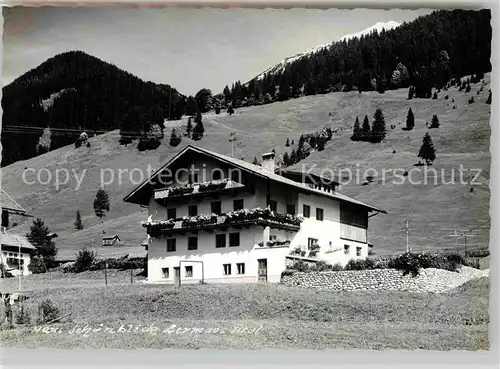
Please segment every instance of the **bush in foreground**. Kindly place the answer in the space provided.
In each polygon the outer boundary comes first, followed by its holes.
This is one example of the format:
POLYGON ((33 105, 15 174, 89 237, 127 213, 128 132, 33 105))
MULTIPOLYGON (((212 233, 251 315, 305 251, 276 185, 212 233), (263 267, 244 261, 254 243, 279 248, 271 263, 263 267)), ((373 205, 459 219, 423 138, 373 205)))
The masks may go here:
POLYGON ((85 271, 90 270, 92 264, 96 258, 96 254, 94 251, 84 248, 78 252, 75 262, 72 268, 72 269, 75 273, 79 273, 85 271))
POLYGON ((34 274, 38 274, 47 272, 47 269, 45 264, 42 258, 38 257, 33 257, 30 262, 28 266, 28 270, 32 273, 34 274))
POLYGON ((45 299, 45 300, 41 302, 38 306, 39 319, 39 323, 46 323, 52 321, 57 318, 59 317, 59 310, 55 304, 49 299, 45 299))
POLYGON ((309 265, 300 259, 286 269, 289 276, 295 271, 301 272, 324 271, 345 271, 362 270, 385 269, 395 269, 403 271, 403 275, 411 274, 413 277, 419 275, 421 269, 433 268, 451 271, 456 271, 462 265, 468 266, 479 269, 479 260, 472 258, 465 258, 459 254, 427 253, 413 253, 409 252, 393 257, 382 257, 375 259, 371 258, 351 260, 343 267, 339 264, 331 265, 320 260, 316 265, 309 265))

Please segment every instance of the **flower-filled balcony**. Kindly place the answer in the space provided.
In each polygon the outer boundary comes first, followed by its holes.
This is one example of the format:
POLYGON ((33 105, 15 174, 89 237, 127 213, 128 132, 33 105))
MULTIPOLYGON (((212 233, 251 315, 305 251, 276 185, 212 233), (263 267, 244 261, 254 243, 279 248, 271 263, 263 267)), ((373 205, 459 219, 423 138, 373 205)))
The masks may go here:
POLYGON ((141 225, 146 228, 147 232, 150 236, 157 237, 162 234, 175 232, 180 233, 201 230, 212 230, 217 228, 222 229, 229 227, 248 227, 254 225, 269 226, 272 228, 283 229, 293 231, 298 231, 303 220, 302 217, 293 215, 274 212, 267 208, 265 209, 258 208, 254 209, 244 209, 221 214, 200 215, 196 216, 165 220, 155 221, 149 220, 141 225))
POLYGON ((221 180, 216 180, 200 183, 188 184, 155 190, 154 196, 155 200, 170 198, 175 198, 190 195, 194 195, 215 194, 235 189, 241 189, 246 187, 242 184, 229 179, 223 179, 221 180))

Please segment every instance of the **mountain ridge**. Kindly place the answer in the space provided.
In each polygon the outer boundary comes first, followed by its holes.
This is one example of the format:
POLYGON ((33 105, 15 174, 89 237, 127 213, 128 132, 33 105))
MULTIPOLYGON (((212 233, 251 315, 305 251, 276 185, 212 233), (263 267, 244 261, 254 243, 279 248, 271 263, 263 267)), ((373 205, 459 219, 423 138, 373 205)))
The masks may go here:
MULTIPOLYGON (((348 34, 340 37, 337 40, 327 44, 320 45, 310 48, 303 52, 285 58, 271 67, 262 72, 258 75, 252 78, 259 80, 263 78, 267 73, 274 73, 283 72, 286 65, 305 56, 319 52, 323 49, 328 47, 332 45, 332 43, 342 41, 347 41, 350 39, 373 33, 375 31, 380 32, 385 29, 385 30, 389 30, 397 27, 402 24, 392 20, 387 22, 378 22, 370 27, 358 32, 352 34, 348 34)), ((245 84, 247 84, 251 81, 249 81, 245 84)))
POLYGON ((79 50, 73 50, 53 56, 35 68, 28 71, 3 88, 2 104, 3 112, 2 121, 3 125, 1 141, 3 146, 2 166, 21 160, 28 159, 40 153, 38 146, 44 128, 64 129, 68 131, 50 137, 50 150, 73 143, 82 131, 89 131, 97 134, 119 128, 122 122, 129 112, 136 109, 149 121, 163 123, 164 118, 178 118, 184 111, 186 97, 169 85, 156 84, 149 81, 145 81, 134 75, 96 57, 79 50))

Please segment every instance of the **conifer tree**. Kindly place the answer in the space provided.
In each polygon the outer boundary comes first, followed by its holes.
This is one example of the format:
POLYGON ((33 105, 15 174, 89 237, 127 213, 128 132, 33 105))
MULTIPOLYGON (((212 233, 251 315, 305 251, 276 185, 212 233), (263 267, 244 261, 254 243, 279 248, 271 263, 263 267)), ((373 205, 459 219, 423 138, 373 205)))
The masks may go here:
POLYGON ((173 127, 170 139, 170 146, 174 147, 178 146, 181 142, 181 135, 176 132, 178 131, 174 128, 173 127))
POLYGON ((355 122, 353 129, 353 135, 351 136, 351 140, 356 141, 360 140, 361 136, 361 130, 359 120, 357 116, 355 122))
POLYGON ((414 94, 414 87, 412 86, 410 86, 408 92, 408 100, 411 100, 413 98, 414 94))
POLYGON ((285 152, 283 156, 283 166, 287 166, 290 165, 290 161, 288 152, 285 152))
MULTIPOLYGON (((97 191, 96 196, 93 203, 93 207, 95 212, 95 214, 101 221, 102 224, 103 222, 103 218, 105 215, 110 209, 110 205, 108 196, 107 192, 103 189, 102 188, 97 191)), ((103 232, 104 234, 104 229, 103 232)))
POLYGON ((192 135, 192 139, 196 141, 202 139, 204 134, 204 127, 201 118, 201 116, 199 121, 197 121, 196 125, 193 130, 192 135))
POLYGON ((76 215, 76 219, 74 223, 75 229, 78 230, 83 230, 84 228, 81 218, 81 215, 79 210, 77 210, 76 215))
POLYGON ((488 100, 487 98, 486 104, 491 104, 492 97, 492 93, 490 89, 489 93, 488 100))
POLYGON ((435 151, 432 140, 429 134, 427 133, 426 133, 423 139, 423 141, 420 149, 418 155, 418 157, 424 160, 425 160, 426 164, 428 165, 432 163, 435 159, 436 158, 435 151))
POLYGON ((285 146, 288 147, 290 146, 289 138, 287 138, 286 141, 285 146))
POLYGON ((256 158, 258 157, 254 157, 252 164, 257 165, 261 166, 259 165, 261 165, 258 159, 256 158))
POLYGON ((406 126, 407 130, 412 130, 414 127, 414 115, 412 111, 411 107, 410 107, 407 114, 406 122, 406 126))
POLYGON ((189 138, 190 137, 192 130, 192 124, 191 117, 189 117, 188 120, 186 128, 186 134, 189 138))
POLYGON ((379 107, 376 111, 374 116, 374 120, 370 137, 370 141, 376 143, 380 142, 385 138, 386 132, 385 120, 382 112, 380 108, 379 107))
POLYGON ((36 250, 36 255, 42 257, 43 260, 46 266, 50 268, 54 262, 58 251, 53 240, 49 235, 51 233, 49 228, 45 225, 43 220, 41 218, 37 218, 33 223, 30 228, 30 232, 26 234, 26 238, 35 246, 36 250))
POLYGON ((431 122, 431 124, 429 128, 439 128, 440 124, 439 125, 439 120, 437 116, 438 115, 433 115, 431 122))
POLYGON ((371 130, 368 118, 366 114, 365 117, 363 121, 363 125, 362 126, 360 139, 364 141, 368 141, 370 137, 370 134, 371 130))

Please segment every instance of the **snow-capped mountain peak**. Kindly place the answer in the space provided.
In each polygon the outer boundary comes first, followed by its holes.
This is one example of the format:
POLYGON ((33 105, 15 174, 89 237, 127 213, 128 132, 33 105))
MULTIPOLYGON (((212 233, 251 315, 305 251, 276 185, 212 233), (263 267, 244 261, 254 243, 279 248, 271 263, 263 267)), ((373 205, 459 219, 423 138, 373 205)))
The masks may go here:
MULTIPOLYGON (((299 59, 307 55, 313 54, 320 51, 325 48, 330 46, 332 44, 326 44, 311 48, 306 51, 284 59, 255 77, 258 80, 262 79, 267 73, 273 74, 282 73, 287 65, 294 61, 299 59)), ((385 22, 378 22, 372 26, 366 29, 359 32, 342 36, 336 41, 348 40, 357 37, 370 34, 375 31, 380 32, 384 29, 387 30, 393 29, 400 26, 401 24, 395 21, 391 21, 385 22)))
POLYGON ((358 38, 365 35, 368 35, 375 31, 380 32, 384 29, 387 31, 398 27, 402 24, 399 23, 391 20, 392 21, 384 22, 378 22, 374 25, 366 29, 356 33, 345 35, 339 38, 338 41, 348 40, 354 38, 358 37, 358 38))

